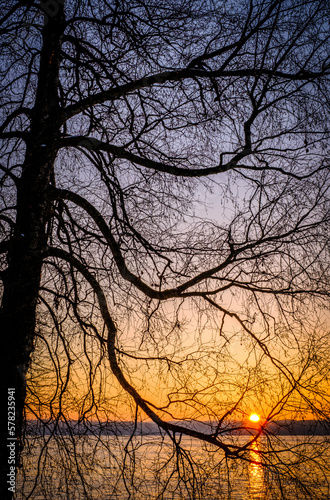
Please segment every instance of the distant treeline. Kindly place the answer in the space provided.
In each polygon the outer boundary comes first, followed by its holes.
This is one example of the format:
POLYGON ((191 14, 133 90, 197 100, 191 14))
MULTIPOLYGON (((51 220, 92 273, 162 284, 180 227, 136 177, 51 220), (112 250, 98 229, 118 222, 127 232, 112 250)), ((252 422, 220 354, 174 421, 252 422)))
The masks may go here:
MULTIPOLYGON (((128 436, 133 434, 138 435, 153 435, 166 434, 154 422, 97 422, 84 420, 83 422, 71 421, 53 421, 27 420, 26 425, 25 434, 28 436, 49 435, 53 434, 58 435, 105 435, 128 436)), ((295 435, 330 435, 330 420, 321 421, 311 420, 280 420, 267 423, 263 428, 263 433, 267 435, 282 435, 286 436, 295 435)), ((223 423, 219 430, 216 422, 188 422, 187 420, 186 425, 195 430, 206 434, 229 435, 255 435, 261 427, 257 424, 249 426, 237 421, 223 423)))

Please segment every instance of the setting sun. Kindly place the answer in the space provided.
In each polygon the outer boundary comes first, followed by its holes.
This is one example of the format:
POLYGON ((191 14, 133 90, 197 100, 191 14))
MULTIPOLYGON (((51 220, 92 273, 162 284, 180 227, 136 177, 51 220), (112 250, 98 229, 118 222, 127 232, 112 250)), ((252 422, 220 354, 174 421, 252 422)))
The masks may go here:
POLYGON ((252 422, 259 422, 260 420, 259 414, 258 416, 256 413, 254 413, 250 415, 249 420, 252 422))

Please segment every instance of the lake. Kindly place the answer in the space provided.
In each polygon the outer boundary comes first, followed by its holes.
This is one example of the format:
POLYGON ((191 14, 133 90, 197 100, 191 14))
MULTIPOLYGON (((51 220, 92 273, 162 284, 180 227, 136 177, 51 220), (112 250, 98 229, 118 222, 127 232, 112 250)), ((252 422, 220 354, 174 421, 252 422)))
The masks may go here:
MULTIPOLYGON (((21 470, 17 477, 17 499, 50 500, 197 500, 273 500, 282 498, 286 500, 315 499, 330 500, 330 463, 329 438, 325 436, 282 436, 269 439, 262 437, 250 447, 243 460, 226 460, 221 451, 188 437, 178 437, 176 447, 168 436, 139 436, 132 439, 128 436, 65 436, 28 437, 24 460, 24 474, 21 470)), ((248 441, 246 436, 235 437, 237 443, 243 445, 248 441)))

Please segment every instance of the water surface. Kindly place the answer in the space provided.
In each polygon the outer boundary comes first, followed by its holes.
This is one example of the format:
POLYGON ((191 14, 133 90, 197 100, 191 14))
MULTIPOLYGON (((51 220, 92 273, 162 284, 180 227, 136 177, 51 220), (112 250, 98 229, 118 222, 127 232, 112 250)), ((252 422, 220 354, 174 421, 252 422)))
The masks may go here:
MULTIPOLYGON (((309 499, 330 499, 330 462, 329 441, 327 437, 285 436, 268 440, 263 438, 252 444, 244 460, 226 460, 221 451, 188 437, 179 438, 175 447, 169 437, 149 436, 120 436, 46 436, 27 438, 24 473, 20 472, 17 479, 17 499, 30 498, 36 500, 156 500, 273 500, 282 498, 286 500, 309 499)), ((236 437, 238 444, 246 444, 247 436, 236 437)))

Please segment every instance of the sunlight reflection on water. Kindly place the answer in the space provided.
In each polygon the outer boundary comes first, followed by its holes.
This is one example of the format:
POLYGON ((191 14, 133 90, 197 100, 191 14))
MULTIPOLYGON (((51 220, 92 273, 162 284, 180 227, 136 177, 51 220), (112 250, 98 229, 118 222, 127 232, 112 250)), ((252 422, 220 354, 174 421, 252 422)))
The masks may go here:
POLYGON ((249 464, 248 471, 249 493, 249 500, 264 500, 265 496, 264 472, 261 463, 259 444, 256 440, 251 446, 250 457, 251 463, 249 464))

